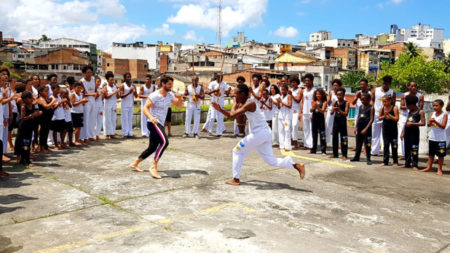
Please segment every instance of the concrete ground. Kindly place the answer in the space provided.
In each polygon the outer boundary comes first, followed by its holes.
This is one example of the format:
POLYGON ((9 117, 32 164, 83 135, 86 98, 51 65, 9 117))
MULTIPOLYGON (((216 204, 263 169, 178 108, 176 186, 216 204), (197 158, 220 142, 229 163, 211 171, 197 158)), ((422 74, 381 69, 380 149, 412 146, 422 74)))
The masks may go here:
MULTIPOLYGON (((228 136, 219 139, 205 136, 200 140, 180 138, 182 127, 175 127, 176 136, 170 139, 170 145, 159 165, 163 180, 152 179, 148 172, 142 173, 131 172, 128 166, 148 144, 146 139, 104 141, 84 148, 55 152, 52 156, 39 157, 36 163, 40 166, 30 169, 9 165, 5 168, 12 174, 9 180, 0 180, 0 252, 262 252, 450 252, 450 176, 448 172, 442 178, 432 173, 420 173, 407 169, 379 167, 380 157, 375 158, 376 164, 372 166, 325 158, 319 155, 307 155, 305 151, 293 151, 294 160, 306 163, 307 173, 306 179, 300 182, 297 171, 268 167, 255 151, 245 162, 241 186, 235 187, 223 184, 231 175, 232 149, 239 140, 228 136)), ((148 168, 150 160, 143 162, 143 168, 148 168)), ((276 156, 282 156, 279 150, 275 150, 276 156)))

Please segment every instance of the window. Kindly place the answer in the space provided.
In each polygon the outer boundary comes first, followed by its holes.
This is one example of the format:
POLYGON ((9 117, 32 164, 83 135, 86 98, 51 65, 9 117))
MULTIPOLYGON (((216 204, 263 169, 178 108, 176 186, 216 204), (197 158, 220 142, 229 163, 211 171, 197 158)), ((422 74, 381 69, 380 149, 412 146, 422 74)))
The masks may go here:
POLYGON ((111 66, 110 65, 110 63, 107 63, 107 67, 111 66))

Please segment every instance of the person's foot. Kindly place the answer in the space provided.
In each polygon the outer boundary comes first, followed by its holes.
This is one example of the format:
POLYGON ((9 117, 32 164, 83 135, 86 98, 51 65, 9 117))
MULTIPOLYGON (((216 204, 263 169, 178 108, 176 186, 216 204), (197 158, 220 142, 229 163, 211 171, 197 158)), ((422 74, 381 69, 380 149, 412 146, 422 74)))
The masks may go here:
POLYGON ((396 167, 398 166, 398 163, 395 163, 391 166, 396 167))
POLYGON ((29 167, 36 167, 37 165, 33 163, 28 164, 29 167))
POLYGON ((168 137, 173 137, 172 133, 170 133, 169 132, 168 137))
POLYGON ((200 139, 200 136, 197 134, 195 134, 194 137, 196 139, 200 139))
POLYGON ((54 149, 57 150, 61 150, 63 149, 59 146, 55 146, 54 149))
POLYGON ((387 164, 382 163, 380 166, 382 167, 387 166, 387 164))
POLYGON ((110 139, 116 139, 116 137, 114 136, 110 136, 110 139))
POLYGON ((8 177, 10 174, 4 171, 0 171, 0 177, 8 177))
POLYGON ((436 175, 440 176, 444 175, 443 174, 442 170, 438 170, 436 174, 436 175))
POLYGON ((185 133, 185 135, 184 133, 182 137, 185 138, 189 137, 189 135, 185 133))
POLYGON ((419 171, 420 170, 416 167, 413 167, 414 172, 415 171, 419 171))
POLYGON ((10 144, 9 151, 14 151, 14 147, 15 146, 11 145, 10 144))
POLYGON ((431 172, 432 170, 432 168, 427 168, 420 170, 420 172, 431 172))
POLYGON ((342 157, 342 160, 345 161, 347 160, 347 157, 342 157))
POLYGON ((76 142, 75 141, 74 146, 82 146, 84 145, 80 142, 76 142))
POLYGON ((368 165, 372 165, 372 163, 369 159, 369 162, 368 160, 366 164, 368 165))
POLYGON ((98 136, 96 136, 95 141, 99 141, 100 139, 100 137, 98 136))
POLYGON ((69 142, 69 147, 74 147, 75 145, 75 143, 71 142, 70 144, 69 142))
POLYGON ((349 161, 353 162, 359 162, 361 160, 357 159, 354 158, 349 161))
POLYGON ((306 173, 304 164, 300 163, 296 164, 295 163, 295 167, 299 173, 300 177, 300 179, 304 179, 306 173))
POLYGON ((7 163, 10 162, 11 159, 7 156, 5 155, 3 155, 2 160, 3 163, 7 163))
POLYGON ((217 138, 219 138, 223 135, 216 135, 217 138))
POLYGON ((138 172, 142 172, 144 171, 140 169, 137 164, 133 163, 128 166, 133 170, 138 172))
POLYGON ((322 153, 322 157, 326 157, 328 155, 326 153, 322 153))
POLYGON ((162 178, 160 174, 159 174, 157 170, 156 163, 154 162, 152 166, 149 169, 149 171, 152 177, 156 179, 160 179, 162 178))
POLYGON ((329 158, 337 158, 333 155, 330 155, 329 158))
POLYGON ((205 129, 203 129, 199 132, 209 132, 205 129))
POLYGON ((96 140, 93 138, 89 138, 89 142, 90 140, 91 142, 96 140))
POLYGON ((234 178, 230 180, 225 182, 225 184, 236 186, 239 186, 240 184, 240 180, 235 178, 234 178))

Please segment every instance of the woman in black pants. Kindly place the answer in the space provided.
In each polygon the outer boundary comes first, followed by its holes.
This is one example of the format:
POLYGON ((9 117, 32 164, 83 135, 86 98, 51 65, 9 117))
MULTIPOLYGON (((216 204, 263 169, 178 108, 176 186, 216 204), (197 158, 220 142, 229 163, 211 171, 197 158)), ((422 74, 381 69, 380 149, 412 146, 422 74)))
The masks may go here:
POLYGON ((327 102, 326 104, 327 97, 325 91, 322 89, 318 89, 314 91, 312 106, 310 110, 312 113, 312 123, 313 143, 313 147, 309 153, 314 154, 316 153, 317 149, 318 135, 320 139, 320 149, 323 156, 326 156, 326 145, 325 122, 325 115, 327 107, 327 102))
POLYGON ((56 99, 51 100, 48 95, 48 86, 42 86, 38 88, 39 96, 37 101, 39 109, 42 113, 39 120, 40 128, 39 143, 40 149, 40 153, 50 153, 50 151, 47 142, 50 128, 50 124, 53 114, 53 106, 57 103, 56 99))

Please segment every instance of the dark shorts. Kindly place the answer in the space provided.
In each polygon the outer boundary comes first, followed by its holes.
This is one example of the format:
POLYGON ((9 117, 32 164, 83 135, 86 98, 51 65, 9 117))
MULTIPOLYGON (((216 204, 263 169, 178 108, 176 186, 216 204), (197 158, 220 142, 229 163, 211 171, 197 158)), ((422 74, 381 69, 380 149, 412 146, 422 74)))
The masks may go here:
POLYGON ((55 120, 51 121, 50 128, 52 131, 57 132, 63 132, 65 129, 65 121, 64 119, 62 120, 55 120))
POLYGON ((167 123, 171 123, 172 109, 169 107, 167 115, 165 121, 167 123))
POLYGON ((446 155, 446 141, 440 142, 429 140, 429 156, 445 157, 446 155))
POLYGON ((72 119, 72 123, 74 128, 79 128, 83 127, 83 113, 71 113, 72 119))
POLYGON ((18 128, 18 118, 17 120, 18 115, 17 113, 13 113, 12 120, 11 124, 8 127, 8 131, 12 131, 13 129, 18 128))
POLYGON ((68 122, 65 122, 65 130, 70 133, 73 132, 73 126, 72 121, 68 122))

